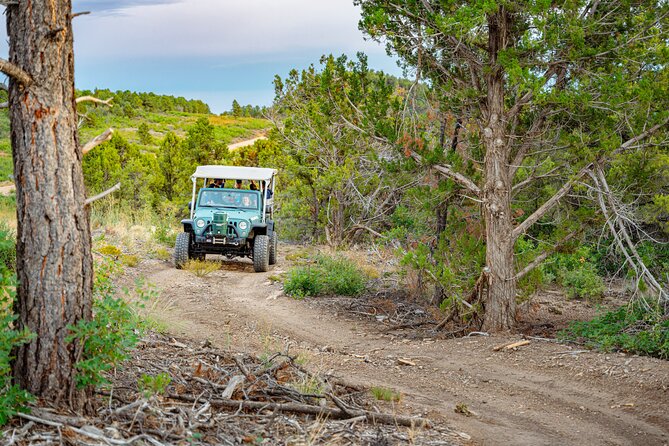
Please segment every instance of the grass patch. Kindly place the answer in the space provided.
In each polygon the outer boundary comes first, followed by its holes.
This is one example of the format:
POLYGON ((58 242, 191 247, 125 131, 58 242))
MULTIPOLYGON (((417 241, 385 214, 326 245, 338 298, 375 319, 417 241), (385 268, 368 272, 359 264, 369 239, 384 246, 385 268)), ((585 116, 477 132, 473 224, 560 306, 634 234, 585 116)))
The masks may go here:
POLYGON ((356 264, 343 257, 334 257, 319 255, 309 264, 291 269, 287 274, 284 284, 284 290, 287 294, 298 298, 328 294, 347 296, 355 296, 361 294, 366 288, 367 277, 356 264))
POLYGON ((669 359, 669 316, 665 315, 658 309, 649 311, 638 304, 632 304, 607 313, 590 321, 580 322, 574 322, 565 330, 558 334, 561 339, 582 343, 589 347, 606 351, 619 351, 656 357, 663 359, 669 359))
POLYGON ((171 256, 170 252, 166 249, 162 247, 158 247, 153 251, 153 255, 156 259, 163 260, 169 260, 171 256))
POLYGON ((202 278, 220 269, 220 263, 203 260, 190 260, 184 264, 183 269, 192 273, 198 277, 202 278))
POLYGON ((135 255, 122 255, 120 259, 122 263, 124 266, 133 267, 137 266, 139 263, 139 257, 135 255))
POLYGON ((391 389, 382 387, 375 386, 370 389, 371 394, 373 395, 375 399, 382 401, 393 402, 399 402, 401 399, 401 394, 391 389))

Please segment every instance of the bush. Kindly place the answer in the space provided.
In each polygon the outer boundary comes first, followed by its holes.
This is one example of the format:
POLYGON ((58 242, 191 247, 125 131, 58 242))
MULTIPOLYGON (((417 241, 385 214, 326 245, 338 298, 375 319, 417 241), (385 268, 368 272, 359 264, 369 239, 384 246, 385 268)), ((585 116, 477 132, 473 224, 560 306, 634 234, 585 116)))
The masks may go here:
MULTIPOLYGON (((136 308, 125 300, 116 296, 116 288, 112 281, 113 277, 121 268, 113 261, 107 259, 96 265, 93 302, 93 319, 89 321, 81 320, 76 325, 68 327, 71 333, 66 339, 69 343, 76 339, 84 343, 82 358, 76 363, 77 373, 77 385, 81 387, 92 386, 98 387, 108 384, 108 380, 104 377, 105 372, 119 365, 128 358, 129 353, 139 340, 142 332, 142 324, 138 318, 136 308)), ((142 282, 137 282, 136 293, 140 298, 145 299, 153 293, 152 289, 147 290, 142 282)))
POLYGON ((596 300, 600 298, 605 289, 604 283, 602 279, 599 275, 595 259, 596 255, 592 253, 588 246, 580 246, 577 250, 571 253, 559 253, 552 256, 550 261, 541 266, 541 270, 547 280, 550 281, 554 280, 564 287, 568 296, 572 298, 585 298, 589 300, 596 300))
POLYGON ((319 255, 312 264, 296 267, 288 272, 284 285, 284 290, 288 295, 299 297, 316 296, 326 294, 331 294, 347 296, 355 296, 360 294, 365 290, 367 277, 354 263, 343 257, 334 257, 319 255))
MULTIPOLYGON (((24 411, 26 404, 32 400, 31 395, 17 386, 12 381, 11 369, 12 351, 18 346, 31 340, 33 336, 26 330, 16 330, 13 325, 17 317, 12 310, 15 296, 16 282, 15 276, 3 261, 0 265, 0 426, 4 425, 14 414, 24 411)), ((9 233, 0 231, 0 252, 6 253, 9 245, 14 246, 14 240, 9 233)))
POLYGON ((294 268, 288 272, 287 277, 284 283, 284 292, 289 295, 300 298, 302 297, 317 296, 324 292, 324 282, 322 276, 322 272, 319 268, 311 266, 300 267, 294 268))
POLYGON ((658 309, 649 311, 637 303, 607 313, 590 321, 572 323, 566 330, 560 332, 559 337, 563 339, 584 343, 588 346, 606 351, 617 350, 632 353, 652 356, 664 359, 669 359, 669 316, 665 315, 658 309))
POLYGON ((15 271, 16 263, 16 243, 14 233, 6 224, 5 222, 0 222, 0 268, 3 267, 10 271, 15 271))

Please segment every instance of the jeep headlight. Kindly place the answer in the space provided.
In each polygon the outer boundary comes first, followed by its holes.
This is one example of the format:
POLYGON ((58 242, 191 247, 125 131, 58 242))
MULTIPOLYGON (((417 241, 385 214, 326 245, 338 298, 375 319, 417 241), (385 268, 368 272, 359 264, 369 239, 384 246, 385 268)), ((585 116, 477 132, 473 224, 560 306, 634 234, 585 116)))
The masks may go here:
POLYGON ((205 221, 202 219, 198 219, 196 222, 196 226, 199 228, 203 228, 205 225, 205 221))
POLYGON ((238 225, 241 230, 246 230, 248 226, 247 222, 243 221, 238 224, 240 225, 238 225))

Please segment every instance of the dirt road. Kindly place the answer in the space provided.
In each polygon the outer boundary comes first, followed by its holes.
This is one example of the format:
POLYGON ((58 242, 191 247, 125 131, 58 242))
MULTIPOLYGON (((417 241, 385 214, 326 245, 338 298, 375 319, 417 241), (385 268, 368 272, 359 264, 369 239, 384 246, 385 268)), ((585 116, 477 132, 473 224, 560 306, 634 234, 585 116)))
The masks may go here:
POLYGON ((153 317, 162 320, 172 333, 202 340, 209 339, 215 346, 260 353, 264 350, 290 348, 289 352, 307 354, 308 366, 355 383, 393 388, 403 394, 399 411, 412 414, 425 414, 471 436, 474 444, 553 445, 571 444, 594 445, 665 445, 669 443, 669 362, 638 356, 595 353, 551 342, 533 341, 515 351, 494 351, 492 347, 519 339, 515 335, 442 340, 427 338, 412 339, 385 332, 382 323, 325 307, 312 300, 295 300, 282 295, 280 285, 274 285, 267 279, 287 265, 285 261, 272 273, 254 273, 250 262, 223 262, 222 270, 200 279, 189 272, 174 270, 168 262, 146 261, 131 274, 144 276, 159 287, 161 298, 150 306, 153 317), (474 415, 468 417, 454 412, 457 403, 463 403, 474 415))

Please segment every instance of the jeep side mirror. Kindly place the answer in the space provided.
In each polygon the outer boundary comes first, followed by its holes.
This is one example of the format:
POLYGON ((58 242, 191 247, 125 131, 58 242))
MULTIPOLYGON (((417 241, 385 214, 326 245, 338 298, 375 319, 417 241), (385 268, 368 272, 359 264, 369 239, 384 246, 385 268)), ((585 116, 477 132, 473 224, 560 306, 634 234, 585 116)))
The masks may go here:
POLYGON ((191 200, 188 204, 188 209, 191 210, 192 210, 193 206, 193 202, 191 200))

